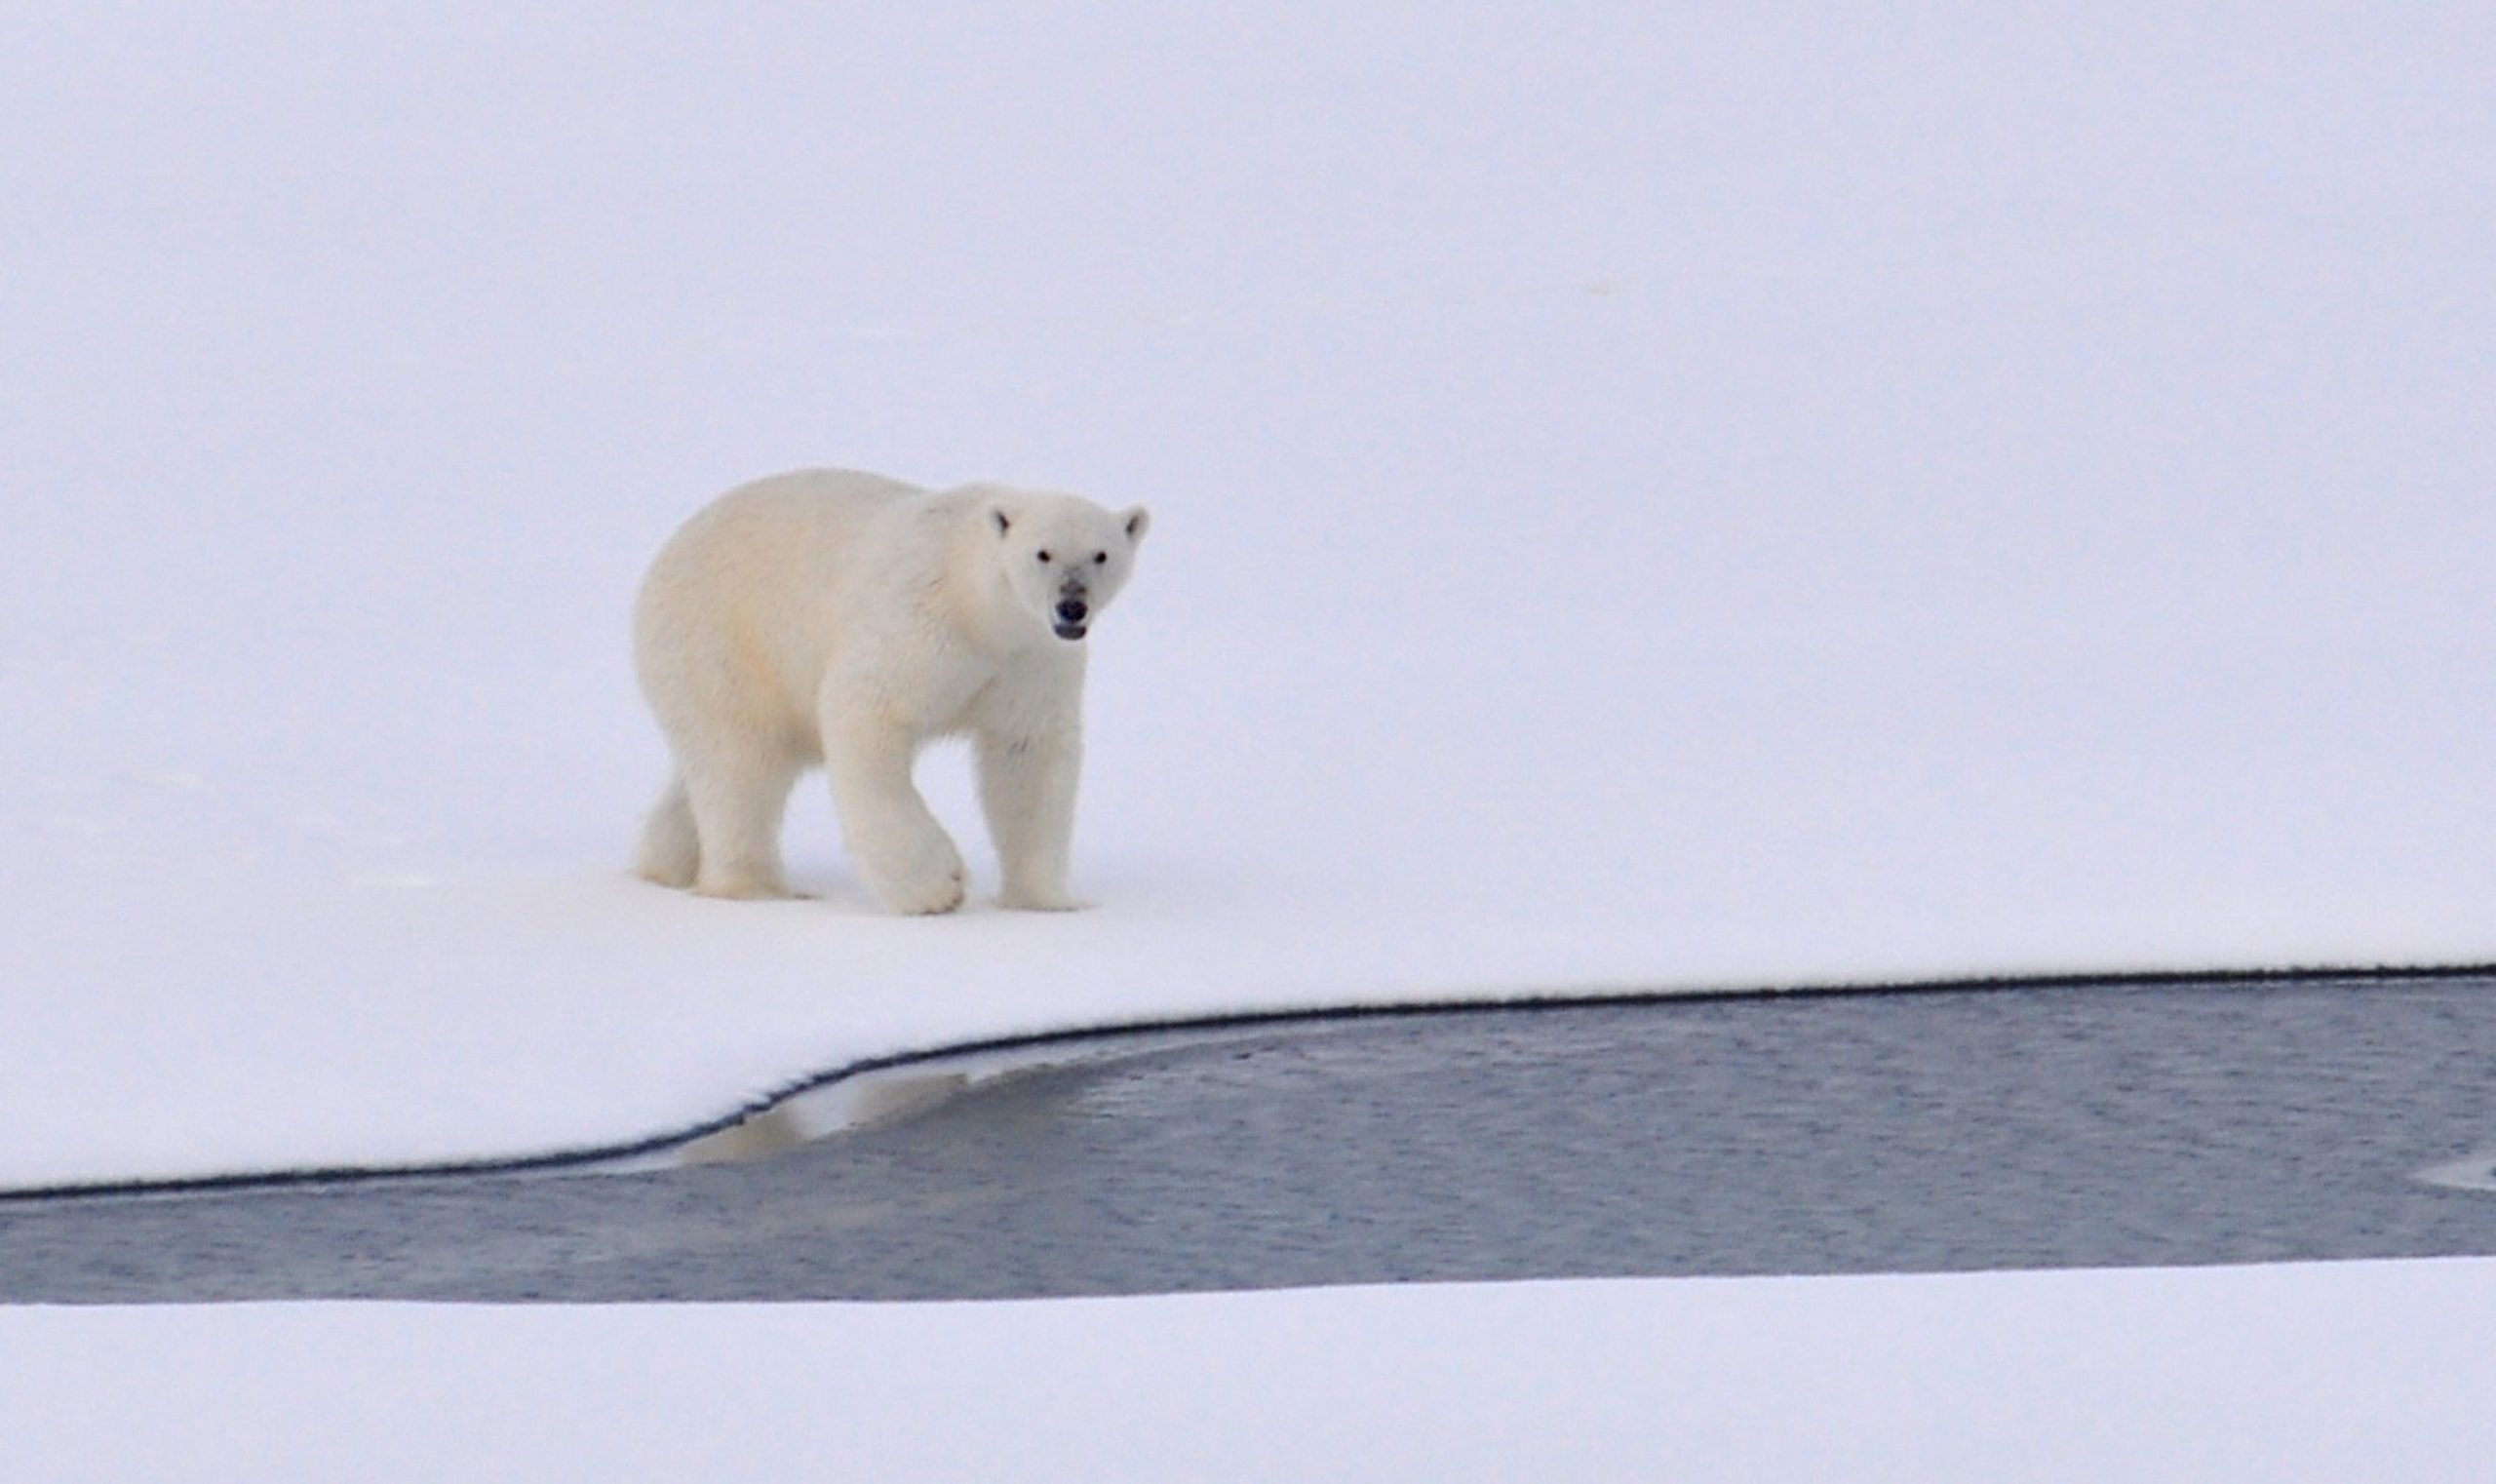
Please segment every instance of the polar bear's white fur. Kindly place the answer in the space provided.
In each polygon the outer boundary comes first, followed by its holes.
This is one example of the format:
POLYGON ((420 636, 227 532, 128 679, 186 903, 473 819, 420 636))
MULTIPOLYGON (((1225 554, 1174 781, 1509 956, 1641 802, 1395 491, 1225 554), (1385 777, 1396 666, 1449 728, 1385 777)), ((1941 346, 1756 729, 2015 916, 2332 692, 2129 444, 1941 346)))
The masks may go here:
POLYGON ((1024 909, 1072 909, 1067 874, 1080 757, 1086 629, 1125 583, 1150 517, 1142 507, 1115 513, 1072 496, 981 485, 935 494, 885 477, 847 471, 800 471, 734 488, 690 519, 659 553, 641 590, 635 621, 638 676, 674 755, 678 769, 644 829, 637 870, 644 879, 721 898, 788 895, 777 840, 788 794, 805 766, 824 764, 854 869, 886 909, 907 915, 951 912, 966 894, 963 861, 913 783, 915 757, 931 738, 966 731, 974 740, 981 799, 1002 865, 1001 904, 1024 909))

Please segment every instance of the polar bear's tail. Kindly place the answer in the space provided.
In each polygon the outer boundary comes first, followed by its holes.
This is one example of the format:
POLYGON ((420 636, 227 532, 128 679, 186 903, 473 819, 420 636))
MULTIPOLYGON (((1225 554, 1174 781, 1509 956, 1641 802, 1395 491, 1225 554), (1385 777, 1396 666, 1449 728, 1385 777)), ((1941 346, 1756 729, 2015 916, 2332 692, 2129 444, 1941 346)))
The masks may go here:
POLYGON ((674 775, 644 823, 635 869, 638 876, 662 885, 682 889, 693 886, 700 869, 698 837, 681 772, 674 775))

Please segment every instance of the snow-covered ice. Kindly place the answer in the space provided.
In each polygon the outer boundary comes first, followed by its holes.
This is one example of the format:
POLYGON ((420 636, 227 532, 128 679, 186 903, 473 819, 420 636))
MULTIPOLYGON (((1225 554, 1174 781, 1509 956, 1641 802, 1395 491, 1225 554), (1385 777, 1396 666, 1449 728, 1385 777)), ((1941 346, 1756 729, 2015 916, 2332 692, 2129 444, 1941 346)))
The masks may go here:
POLYGON ((2191 1270, 1431 1286, 1018 1304, 552 1308, 292 1305, 157 1309, 0 1309, 0 1425, 14 1471, 54 1484, 328 1481, 348 1478, 568 1481, 819 1478, 1172 1480, 1849 1481, 2191 1479, 2255 1484, 2380 1478, 2444 1484, 2484 1478, 2495 1379, 2496 1263, 2475 1260, 2191 1270))
MULTIPOLYGON (((0 535, 0 1186, 519 1152, 676 1127, 854 1057, 1091 1021, 1354 1000, 2051 970, 2496 960, 2496 499, 2492 26, 2483 7, 2217 6, 2058 14, 1586 7, 1510 18, 1373 7, 1194 14, 935 5, 747 16, 695 11, 18 9, 1 21, 0 535), (621 873, 663 761, 627 673, 624 619, 641 566, 686 511, 738 479, 807 462, 1056 485, 1157 511, 1138 581, 1099 634, 1076 881, 1096 912, 897 921, 872 915, 810 786, 790 827, 800 905, 693 902, 621 873)), ((937 755, 929 787, 994 890, 959 755, 937 755)))

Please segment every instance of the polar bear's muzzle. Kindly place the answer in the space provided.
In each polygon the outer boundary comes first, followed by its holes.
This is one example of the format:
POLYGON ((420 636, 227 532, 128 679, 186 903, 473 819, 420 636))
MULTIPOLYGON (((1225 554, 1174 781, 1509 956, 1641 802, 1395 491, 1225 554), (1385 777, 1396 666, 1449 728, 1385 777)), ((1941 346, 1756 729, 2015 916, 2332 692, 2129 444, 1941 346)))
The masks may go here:
POLYGON ((1053 633, 1062 640, 1078 641, 1086 635, 1089 612, 1088 605, 1080 597, 1069 596, 1058 601, 1054 610, 1053 633))

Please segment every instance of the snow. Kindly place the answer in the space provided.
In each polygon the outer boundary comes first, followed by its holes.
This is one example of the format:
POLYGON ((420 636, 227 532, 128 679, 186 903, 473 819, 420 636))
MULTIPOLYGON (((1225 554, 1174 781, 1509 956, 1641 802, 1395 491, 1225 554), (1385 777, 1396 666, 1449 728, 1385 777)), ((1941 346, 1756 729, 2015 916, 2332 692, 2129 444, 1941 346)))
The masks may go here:
POLYGON ((544 1308, 300 1305, 127 1309, 0 1308, 0 1421, 16 1470, 56 1484, 394 1477, 497 1481, 809 1477, 1169 1479, 1615 1480, 2223 1479, 2257 1484, 2392 1477, 2423 1484, 2483 1478, 2496 1367, 2483 1338, 2496 1311, 2496 1261, 2450 1261, 2222 1269, 1372 1288, 1023 1304, 544 1308))
MULTIPOLYGON (((0 21, 0 1186, 520 1153, 678 1128, 852 1059, 1028 1030, 1267 1006, 2055 971, 2496 960, 2496 586, 2492 586, 2496 107, 2484 7, 2203 6, 2128 13, 1593 7, 1466 19, 1399 6, 1136 15, 1106 7, 544 12, 471 6, 14 10, 0 21), (805 904, 701 903, 626 880, 621 868, 663 762, 627 672, 624 618, 640 568, 679 519, 730 483, 809 462, 1060 486, 1157 512, 1134 588, 1099 631, 1076 880, 1095 912, 896 922, 872 914, 810 786, 790 826, 805 904)), ((986 890, 995 879, 956 753, 924 768, 986 890)))

